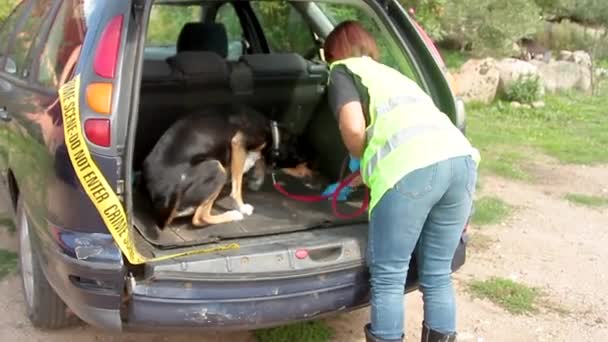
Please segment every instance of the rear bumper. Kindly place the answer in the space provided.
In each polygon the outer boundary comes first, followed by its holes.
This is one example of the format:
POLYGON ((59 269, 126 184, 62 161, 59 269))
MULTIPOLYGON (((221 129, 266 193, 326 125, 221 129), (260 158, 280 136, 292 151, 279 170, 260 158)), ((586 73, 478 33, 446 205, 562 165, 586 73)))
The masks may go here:
MULTIPOLYGON (((240 279, 228 282, 203 279, 168 279, 157 278, 147 281, 135 281, 131 286, 131 296, 126 307, 120 309, 123 297, 122 288, 125 273, 124 266, 119 262, 106 263, 99 260, 83 259, 69 253, 59 252, 57 246, 51 247, 43 242, 43 264, 47 278, 60 296, 74 313, 89 324, 108 330, 135 330, 139 331, 183 329, 202 330, 242 330, 276 326, 352 310, 368 305, 370 296, 367 269, 363 266, 331 271, 321 274, 294 278, 240 279), (92 285, 87 279, 99 282, 92 285)), ((466 256, 466 239, 462 238, 453 260, 453 271, 457 270, 464 264, 466 256)), ((417 290, 415 260, 412 260, 409 277, 404 292, 417 290)))
MULTIPOLYGON (((363 307, 369 304, 370 293, 368 283, 368 274, 365 267, 361 266, 350 269, 330 272, 325 274, 290 279, 242 280, 231 282, 217 282, 202 280, 159 280, 143 283, 136 283, 126 317, 125 330, 180 329, 246 330, 288 324, 298 321, 308 320, 363 307)), ((464 264, 466 255, 466 243, 464 239, 459 246, 453 261, 453 271, 457 270, 464 264)), ((414 264, 404 292, 417 290, 414 264)))

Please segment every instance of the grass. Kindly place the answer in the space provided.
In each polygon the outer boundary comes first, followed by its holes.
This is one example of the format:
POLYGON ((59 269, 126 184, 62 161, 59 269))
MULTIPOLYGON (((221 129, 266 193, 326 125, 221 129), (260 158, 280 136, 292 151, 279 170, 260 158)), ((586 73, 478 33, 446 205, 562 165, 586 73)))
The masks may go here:
POLYGON ((545 108, 524 110, 511 108, 508 103, 499 101, 489 106, 477 104, 470 104, 467 109, 468 121, 467 133, 471 141, 480 151, 482 155, 481 168, 507 177, 520 179, 527 177, 521 166, 527 158, 519 151, 539 151, 566 163, 589 164, 597 164, 608 163, 608 120, 608 85, 604 84, 599 95, 592 97, 573 92, 557 95, 548 95, 545 99, 546 104, 545 108))
POLYGON ((523 167, 526 157, 520 152, 499 147, 494 147, 490 153, 484 153, 484 149, 480 152, 485 154, 482 156, 483 160, 480 164, 480 173, 489 173, 510 179, 521 180, 526 181, 531 179, 532 177, 523 167))
POLYGON ((4 278, 11 273, 16 270, 18 257, 16 253, 9 251, 0 249, 0 279, 4 278))
POLYGON ((608 59, 602 59, 597 62, 597 67, 604 68, 608 68, 608 59))
POLYGON ((585 206, 593 208, 604 208, 608 207, 608 198, 606 197, 594 196, 590 195, 571 193, 569 193, 564 196, 566 200, 576 204, 585 206))
POLYGON ((255 335, 258 342, 282 342, 286 341, 297 342, 326 342, 330 341, 333 335, 333 331, 322 321, 309 321, 270 329, 256 330, 255 335))
POLYGON ((477 226, 484 225, 489 225, 499 223, 505 219, 512 211, 512 207, 497 197, 483 197, 476 201, 475 202, 475 211, 472 218, 472 223, 477 226))
POLYGON ((520 314, 533 313, 537 312, 537 301, 540 293, 537 289, 529 287, 525 285, 517 283, 511 280, 502 278, 490 278, 492 279, 481 281, 473 281, 469 284, 468 289, 475 297, 487 299, 502 307, 512 314, 520 314))

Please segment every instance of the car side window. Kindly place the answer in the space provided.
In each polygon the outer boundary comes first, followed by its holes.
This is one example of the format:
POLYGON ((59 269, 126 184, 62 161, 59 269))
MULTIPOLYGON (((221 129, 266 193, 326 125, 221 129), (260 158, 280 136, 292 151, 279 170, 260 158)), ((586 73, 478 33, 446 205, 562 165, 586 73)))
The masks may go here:
POLYGON ((11 61, 5 64, 7 60, 6 50, 7 50, 9 41, 10 41, 13 33, 16 28, 16 25, 24 13, 28 6, 28 0, 19 3, 10 14, 0 25, 0 66, 2 70, 10 73, 14 73, 16 68, 14 61, 11 61))
POLYGON ((164 4, 155 4, 152 7, 148 25, 149 29, 147 34, 145 46, 148 54, 152 55, 153 59, 164 59, 175 54, 177 42, 180 33, 185 24, 191 22, 200 22, 202 15, 202 7, 199 5, 191 5, 187 6, 164 4))
POLYGON ((228 53, 227 60, 238 60, 243 52, 243 38, 244 36, 242 27, 237 13, 234 7, 231 3, 225 3, 219 8, 215 18, 215 22, 223 24, 226 29, 228 37, 228 53))
POLYGON ((251 5, 256 16, 263 30, 271 52, 280 53, 295 52, 307 58, 313 58, 318 54, 318 50, 314 34, 306 21, 298 11, 287 1, 252 1, 251 5))
POLYGON ((361 8, 357 6, 333 3, 317 2, 317 4, 335 25, 346 20, 357 20, 368 30, 372 33, 377 43, 380 54, 380 61, 383 63, 400 71, 411 79, 417 80, 416 74, 414 73, 411 61, 405 59, 402 53, 396 49, 394 40, 390 38, 387 34, 383 32, 379 25, 361 8))
POLYGON ((27 77, 28 62, 27 58, 40 29, 45 17, 50 10, 52 5, 52 0, 39 0, 31 3, 30 7, 26 14, 25 18, 18 28, 18 31, 12 44, 8 49, 8 57, 15 62, 15 70, 4 70, 6 71, 20 76, 21 77, 27 77))
POLYGON ((87 0, 64 0, 51 26, 48 37, 39 61, 37 80, 41 85, 51 88, 57 89, 64 84, 74 70, 79 56, 86 32, 86 22, 84 10, 84 2, 87 0))

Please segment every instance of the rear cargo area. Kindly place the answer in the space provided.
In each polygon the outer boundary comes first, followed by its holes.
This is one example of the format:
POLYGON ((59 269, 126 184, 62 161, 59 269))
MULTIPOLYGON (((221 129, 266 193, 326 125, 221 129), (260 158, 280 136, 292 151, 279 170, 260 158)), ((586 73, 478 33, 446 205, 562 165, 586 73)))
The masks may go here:
MULTIPOLYGON (((134 224, 136 229, 147 242, 156 248, 163 249, 180 248, 212 243, 240 238, 265 237, 273 235, 348 225, 367 222, 367 215, 351 219, 339 219, 334 215, 330 199, 318 202, 302 202, 291 199, 280 193, 272 187, 271 180, 267 179, 263 187, 257 191, 246 191, 244 197, 245 201, 255 207, 254 213, 241 221, 209 226, 197 227, 191 224, 191 215, 185 215, 175 220, 170 226, 160 229, 155 222, 150 201, 143 191, 135 192, 134 197, 134 224)), ((341 214, 349 214, 357 211, 361 207, 362 190, 357 190, 352 193, 349 201, 338 202, 337 209, 341 214)), ((281 174, 281 184, 292 191, 302 194, 315 195, 314 190, 304 184, 300 180, 281 174)), ((214 210, 220 212, 232 209, 231 200, 229 196, 229 186, 227 186, 216 203, 214 210)))

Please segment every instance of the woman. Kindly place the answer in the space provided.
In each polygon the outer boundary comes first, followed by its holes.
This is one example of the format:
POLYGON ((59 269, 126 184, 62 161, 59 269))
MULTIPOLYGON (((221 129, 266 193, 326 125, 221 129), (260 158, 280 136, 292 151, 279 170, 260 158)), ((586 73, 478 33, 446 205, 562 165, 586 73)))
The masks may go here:
POLYGON ((326 39, 324 50, 325 57, 331 68, 329 87, 329 103, 338 120, 342 138, 353 159, 359 159, 363 181, 371 189, 370 218, 367 259, 371 277, 371 323, 365 327, 367 341, 402 341, 404 326, 404 286, 411 256, 416 246, 418 273, 424 304, 423 341, 456 341, 454 294, 451 281, 451 262, 470 211, 477 177, 478 154, 464 136, 434 104, 430 97, 414 82, 395 70, 378 62, 379 54, 374 38, 358 22, 346 21, 337 26, 326 39))

